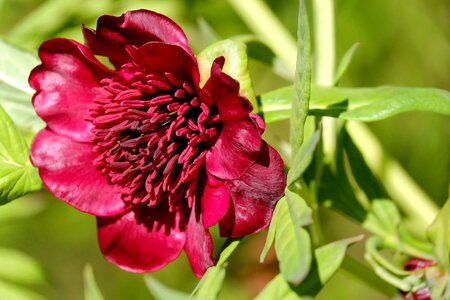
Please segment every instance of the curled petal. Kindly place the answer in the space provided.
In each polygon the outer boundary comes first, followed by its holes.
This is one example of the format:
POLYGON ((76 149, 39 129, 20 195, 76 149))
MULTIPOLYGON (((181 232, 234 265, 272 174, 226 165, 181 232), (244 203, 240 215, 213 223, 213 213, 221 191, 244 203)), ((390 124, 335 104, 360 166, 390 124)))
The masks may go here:
POLYGON ((250 102, 245 98, 239 96, 239 82, 235 80, 221 70, 224 63, 224 58, 219 56, 213 63, 211 70, 211 75, 210 82, 206 84, 211 90, 212 97, 218 109, 220 115, 223 122, 243 120, 248 119, 249 115, 253 108, 250 102))
POLYGON ((119 17, 104 15, 98 19, 96 30, 83 27, 83 32, 86 44, 95 54, 108 57, 115 66, 119 67, 123 64, 128 62, 127 54, 125 50, 126 46, 131 45, 139 47, 149 42, 161 42, 180 46, 193 57, 194 57, 188 45, 188 41, 182 29, 170 19, 164 16, 154 12, 146 10, 137 10, 127 12, 119 17))
POLYGON ((229 196, 228 191, 226 187, 222 182, 218 180, 208 173, 207 176, 207 181, 204 188, 201 200, 202 222, 205 228, 208 228, 215 224, 224 216, 227 211, 229 207, 229 196))
POLYGON ((154 271, 161 268, 178 257, 185 243, 185 238, 184 225, 181 220, 179 211, 169 212, 168 207, 163 204, 156 207, 149 208, 144 206, 128 212, 120 216, 112 217, 98 217, 97 220, 99 245, 107 260, 125 270, 131 272, 141 273, 154 271))
POLYGON ((199 209, 199 204, 195 202, 191 210, 189 220, 186 231, 186 238, 185 251, 190 264, 195 275, 201 278, 208 268, 214 264, 214 261, 212 257, 212 240, 211 235, 202 223, 202 218, 199 209))
POLYGON ((173 45, 156 42, 148 43, 141 47, 127 47, 127 50, 133 61, 141 67, 145 69, 150 73, 157 74, 171 73, 181 84, 185 82, 189 84, 192 88, 198 86, 199 76, 197 61, 192 57, 182 48, 176 45, 173 45))
POLYGON ((54 39, 43 43, 38 52, 43 63, 32 71, 29 80, 31 87, 37 91, 33 98, 33 104, 37 113, 47 124, 52 131, 78 141, 91 141, 90 130, 92 125, 84 119, 90 105, 95 97, 92 89, 98 86, 100 79, 111 76, 111 72, 97 61, 85 46, 74 41, 63 39, 54 39))
POLYGON ((261 144, 261 137, 258 129, 252 120, 249 117, 247 120, 241 121, 231 122, 224 124, 219 137, 215 144, 206 155, 206 170, 219 179, 230 180, 241 177, 247 170, 258 158, 260 154, 261 144))
POLYGON ((31 146, 31 159, 34 165, 39 168, 39 172, 43 182, 47 189, 56 197, 84 212, 98 216, 109 216, 121 213, 127 209, 127 207, 122 200, 120 194, 115 192, 114 187, 107 182, 107 178, 102 176, 92 163, 96 156, 92 150, 93 144, 76 142, 68 138, 56 134, 45 128, 35 137, 31 146))
POLYGON ((269 225, 276 202, 282 197, 286 183, 283 162, 278 153, 270 146, 264 142, 260 156, 255 164, 251 166, 241 178, 224 182, 230 194, 231 201, 229 210, 219 223, 221 237, 237 237, 255 233, 264 229, 269 225))

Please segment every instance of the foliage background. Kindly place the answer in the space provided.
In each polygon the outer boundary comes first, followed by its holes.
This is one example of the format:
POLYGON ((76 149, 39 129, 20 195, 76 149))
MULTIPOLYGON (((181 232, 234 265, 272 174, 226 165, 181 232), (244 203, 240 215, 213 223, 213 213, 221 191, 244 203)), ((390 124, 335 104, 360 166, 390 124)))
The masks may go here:
MULTIPOLYGON (((372 86, 389 84, 450 89, 449 71, 450 67, 450 3, 445 0, 381 0, 375 1, 335 0, 338 60, 354 42, 359 42, 360 46, 340 86, 372 86)), ((152 299, 141 276, 124 272, 106 262, 100 254, 97 244, 94 218, 79 212, 39 191, 0 208, 0 247, 18 249, 36 259, 42 265, 44 282, 31 287, 34 291, 51 299, 83 299, 82 271, 86 263, 92 264, 99 285, 106 299, 152 299)), ((119 14, 129 9, 146 8, 166 14, 180 24, 187 34, 196 53, 208 44, 201 26, 205 20, 221 39, 250 32, 227 1, 201 0, 99 0, 95 1, 35 0, 0 0, 0 34, 19 46, 35 52, 42 41, 54 37, 67 37, 82 41, 80 23, 94 28, 96 18, 103 14, 119 14)), ((387 151, 395 157, 434 201, 441 206, 447 198, 450 173, 450 128, 449 117, 430 113, 406 113, 387 120, 369 124, 387 151)), ((231 258, 221 299, 251 299, 277 272, 277 266, 273 253, 264 264, 257 263, 265 237, 265 232, 246 239, 231 258)), ((360 295, 365 295, 365 299, 386 299, 382 295, 343 271, 339 271, 327 286, 319 295, 318 299, 359 299, 360 295)), ((190 292, 198 280, 192 275, 183 254, 181 259, 153 275, 169 286, 190 292)), ((273 74, 268 66, 252 60, 250 65, 257 94, 288 84, 285 80, 273 74)), ((332 240, 360 233, 361 229, 335 213, 323 210, 324 227, 332 240)), ((268 3, 295 37, 297 17, 297 2, 292 0, 269 0, 268 3)), ((275 133, 286 131, 287 123, 279 123, 268 128, 275 133)), ((363 244, 351 248, 350 253, 360 260, 363 244)))

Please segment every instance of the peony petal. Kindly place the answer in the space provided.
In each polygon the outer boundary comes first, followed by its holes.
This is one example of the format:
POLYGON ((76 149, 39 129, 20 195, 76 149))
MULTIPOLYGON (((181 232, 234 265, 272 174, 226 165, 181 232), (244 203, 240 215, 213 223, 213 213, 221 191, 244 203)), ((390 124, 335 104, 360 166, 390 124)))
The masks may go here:
POLYGON ((206 158, 206 167, 207 171, 219 179, 230 180, 241 177, 254 162, 258 159, 261 146, 261 139, 259 131, 253 121, 249 118, 244 121, 240 121, 224 123, 219 137, 215 144, 208 152, 206 158))
POLYGON ((130 211, 121 216, 113 217, 97 217, 98 233, 98 237, 100 248, 107 260, 125 270, 131 272, 143 273, 158 270, 177 258, 183 248, 185 241, 185 234, 183 230, 184 225, 181 220, 179 212, 169 212, 167 206, 160 205, 151 208, 144 206, 130 211))
POLYGON ((39 168, 39 172, 45 186, 54 196, 64 201, 78 209, 84 212, 99 216, 109 216, 121 213, 127 209, 127 207, 122 200, 120 194, 116 193, 112 185, 109 184, 106 177, 102 176, 92 163, 96 156, 92 149, 94 145, 87 143, 80 143, 54 133, 48 129, 44 129, 35 137, 31 146, 31 158, 33 165, 39 168))
POLYGON ((161 42, 180 46, 193 57, 194 57, 188 45, 188 41, 182 29, 170 19, 164 16, 154 12, 146 10, 128 11, 119 17, 106 15, 99 18, 97 24, 96 30, 83 27, 83 32, 86 44, 95 54, 108 57, 113 64, 118 68, 123 64, 128 62, 128 57, 125 48, 128 44, 139 47, 149 42, 161 42))
POLYGON ((186 231, 186 239, 185 250, 187 257, 195 275, 200 278, 210 266, 214 265, 214 260, 212 256, 212 239, 209 232, 202 223, 201 216, 198 210, 198 203, 195 203, 191 211, 189 220, 186 231))
POLYGON ((86 47, 74 41, 63 39, 53 39, 42 44, 39 50, 39 55, 43 63, 35 68, 31 73, 29 80, 31 87, 37 91, 33 98, 33 104, 37 113, 47 124, 52 131, 71 138, 77 141, 91 141, 90 129, 91 123, 84 120, 90 104, 94 100, 95 94, 92 89, 97 86, 101 79, 112 75, 111 71, 99 63, 93 56, 86 47))
POLYGON ((157 42, 151 42, 139 48, 133 47, 127 47, 127 50, 135 63, 142 67, 152 74, 156 73, 158 74, 171 73, 181 84, 185 82, 189 84, 193 88, 198 87, 199 77, 199 73, 197 61, 193 58, 181 47, 157 42))
POLYGON ((210 93, 218 109, 222 122, 234 121, 248 119, 249 115, 253 108, 250 102, 245 98, 239 96, 239 82, 235 80, 221 70, 224 63, 224 58, 219 56, 213 63, 211 70, 211 74, 210 83, 206 83, 206 89, 211 89, 210 93))
POLYGON ((256 163, 250 167, 244 175, 239 179, 225 182, 231 197, 230 208, 226 214, 219 223, 221 237, 238 237, 258 232, 264 229, 269 225, 276 202, 282 197, 286 184, 283 161, 277 152, 270 146, 264 142, 263 147, 264 151, 261 151, 261 155, 256 163))
POLYGON ((228 191, 226 187, 222 182, 218 180, 208 173, 207 176, 207 180, 202 195, 201 202, 202 222, 204 227, 208 228, 215 224, 224 216, 227 211, 229 207, 229 196, 228 191))

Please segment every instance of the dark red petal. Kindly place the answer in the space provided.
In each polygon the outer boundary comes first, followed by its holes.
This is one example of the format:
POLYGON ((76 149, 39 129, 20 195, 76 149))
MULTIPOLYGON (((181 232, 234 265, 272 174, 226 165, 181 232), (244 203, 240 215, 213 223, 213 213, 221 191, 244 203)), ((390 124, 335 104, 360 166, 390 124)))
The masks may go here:
POLYGON ((132 47, 127 47, 127 50, 135 63, 142 67, 153 74, 155 73, 159 74, 170 73, 175 76, 176 79, 182 83, 186 82, 193 88, 198 86, 199 78, 199 73, 197 61, 186 52, 185 49, 175 45, 171 45, 157 42, 153 42, 144 45, 140 48, 132 47))
POLYGON ((185 251, 190 264, 195 275, 200 278, 210 266, 214 265, 214 260, 212 256, 212 239, 209 232, 202 223, 201 216, 198 210, 199 210, 198 203, 194 203, 192 210, 191 208, 190 216, 186 231, 186 238, 185 251))
POLYGON ((221 236, 226 237, 237 237, 246 235, 261 231, 269 225, 276 202, 282 197, 286 183, 283 162, 278 153, 270 146, 264 142, 263 146, 264 150, 256 163, 250 167, 244 175, 239 179, 225 182, 231 197, 230 207, 227 213, 219 223, 221 236))
POLYGON ((218 109, 222 122, 241 120, 248 119, 249 115, 253 108, 249 101, 245 98, 239 96, 239 82, 235 80, 228 75, 221 71, 224 61, 223 57, 219 57, 214 61, 211 69, 210 88, 211 89, 210 93, 218 109))
POLYGON ((98 217, 97 219, 99 244, 102 252, 110 262, 129 272, 138 272, 138 273, 155 271, 163 267, 178 257, 185 243, 185 233, 179 211, 170 212, 165 204, 150 208, 145 206, 128 212, 122 216, 114 217, 98 217))
POLYGON ((93 145, 88 143, 80 143, 54 133, 47 129, 44 129, 37 134, 33 141, 30 154, 33 165, 39 168, 39 172, 43 182, 47 189, 56 197, 84 212, 99 216, 109 216, 121 213, 127 209, 119 194, 115 192, 113 186, 108 183, 106 177, 102 176, 92 163, 96 156, 92 150, 93 145))
POLYGON ((95 54, 108 57, 115 66, 119 67, 128 61, 128 57, 124 47, 128 45, 133 45, 139 47, 146 43, 154 41, 182 46, 193 58, 193 55, 188 45, 188 41, 183 31, 178 25, 168 18, 164 16, 148 10, 137 10, 127 12, 119 17, 105 15, 99 18, 97 23, 97 27, 95 31, 91 29, 83 28, 83 32, 86 44, 95 54))
POLYGON ((95 95, 92 89, 98 86, 99 81, 105 77, 111 76, 111 72, 98 62, 86 47, 74 41, 63 39, 53 39, 42 44, 39 50, 39 55, 43 63, 31 72, 29 79, 30 86, 37 91, 33 98, 33 104, 37 113, 47 124, 50 129, 57 133, 71 138, 78 141, 91 141, 90 129, 92 124, 84 120, 90 104, 93 100, 95 95))
POLYGON ((206 159, 206 170, 219 179, 230 180, 241 177, 247 170, 258 158, 261 147, 261 139, 259 131, 253 121, 249 118, 243 121, 230 122, 224 123, 219 138, 207 154, 206 159))
POLYGON ((222 182, 218 180, 208 173, 206 183, 202 195, 201 202, 202 222, 204 227, 208 228, 215 224, 224 216, 227 211, 229 207, 229 196, 228 191, 226 187, 222 182))

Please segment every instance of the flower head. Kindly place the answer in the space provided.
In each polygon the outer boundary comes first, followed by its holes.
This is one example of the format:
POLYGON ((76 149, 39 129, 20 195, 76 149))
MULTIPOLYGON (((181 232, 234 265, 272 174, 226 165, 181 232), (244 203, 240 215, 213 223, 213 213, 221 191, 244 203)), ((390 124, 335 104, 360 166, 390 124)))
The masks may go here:
POLYGON ((85 45, 66 39, 53 39, 43 43, 39 50, 42 63, 32 71, 29 81, 36 92, 33 98, 34 109, 47 125, 34 139, 31 149, 31 158, 48 190, 58 198, 84 212, 97 216, 98 238, 101 250, 109 261, 128 271, 145 272, 159 269, 177 257, 184 248, 196 276, 201 276, 213 262, 211 237, 208 228, 219 222, 220 236, 237 237, 257 232, 268 226, 276 202, 283 194, 285 182, 282 160, 276 151, 261 139, 265 124, 260 117, 251 113, 252 107, 247 99, 239 95, 239 83, 221 70, 226 60, 220 56, 212 63, 210 76, 204 86, 199 86, 200 76, 197 61, 182 30, 170 19, 149 10, 129 11, 120 17, 104 16, 99 18, 96 30, 84 28, 85 45), (115 69, 102 65, 94 55, 108 57, 115 69))

